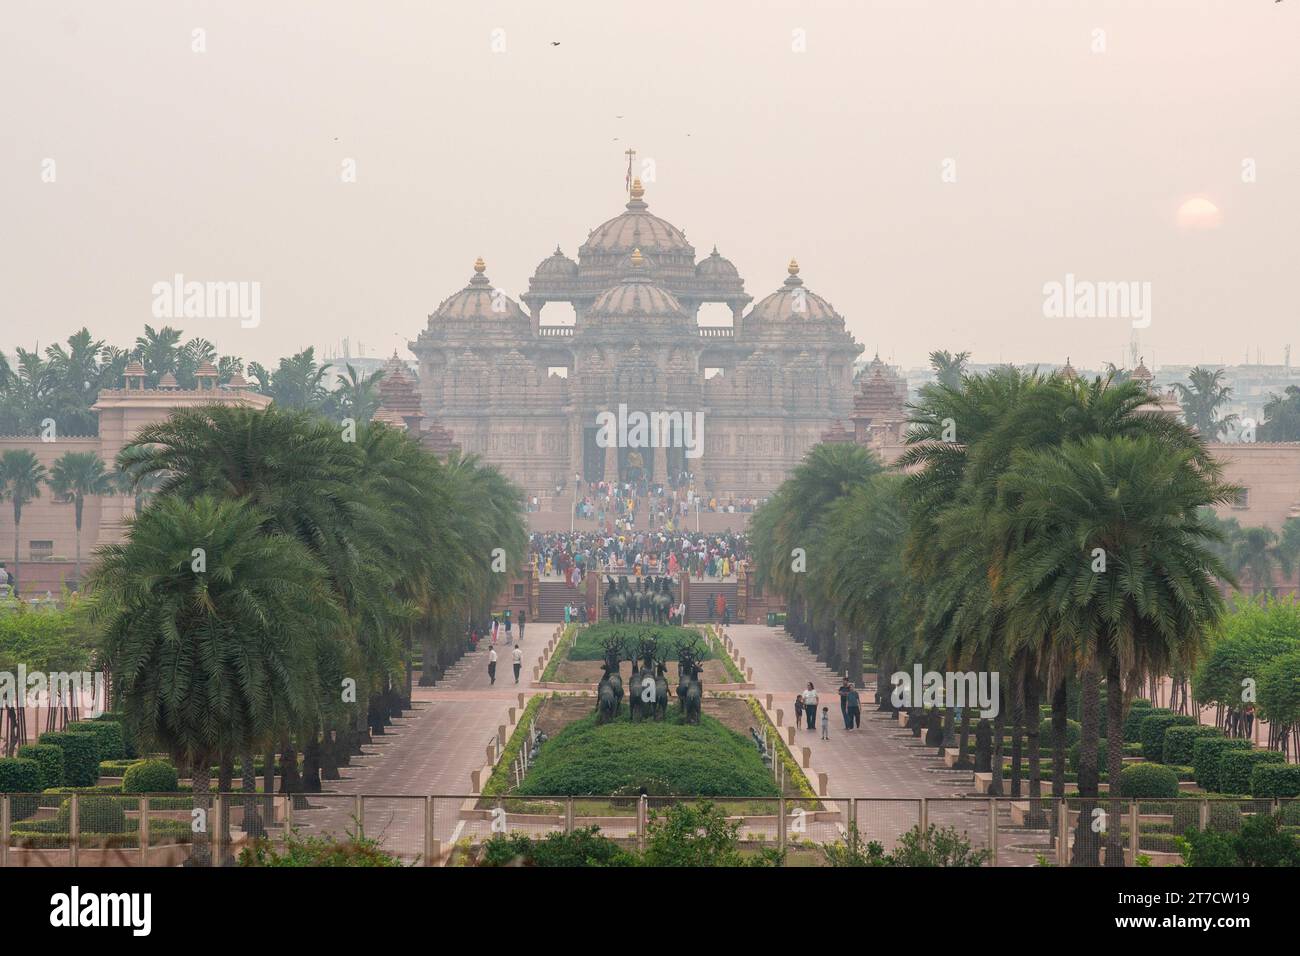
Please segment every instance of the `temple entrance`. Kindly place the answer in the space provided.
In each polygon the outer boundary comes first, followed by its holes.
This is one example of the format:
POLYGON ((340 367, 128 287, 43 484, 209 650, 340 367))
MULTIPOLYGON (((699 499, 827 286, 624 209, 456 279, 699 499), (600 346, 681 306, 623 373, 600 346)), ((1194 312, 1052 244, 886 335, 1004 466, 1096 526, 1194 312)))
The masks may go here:
POLYGON ((619 481, 637 482, 643 479, 653 481, 653 448, 647 447, 623 447, 619 450, 619 481))
POLYGON ((605 480, 605 449, 599 445, 597 438, 600 430, 599 426, 588 426, 584 428, 583 441, 583 477, 585 481, 594 482, 605 480))

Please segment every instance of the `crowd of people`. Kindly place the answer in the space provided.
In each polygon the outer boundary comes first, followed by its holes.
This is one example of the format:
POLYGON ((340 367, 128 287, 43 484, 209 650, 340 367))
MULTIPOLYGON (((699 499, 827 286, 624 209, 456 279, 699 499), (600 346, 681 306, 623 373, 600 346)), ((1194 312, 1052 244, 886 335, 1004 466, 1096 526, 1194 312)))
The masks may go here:
POLYGON ((737 574, 739 564, 749 557, 746 535, 735 533, 700 533, 678 532, 662 529, 655 531, 588 532, 533 532, 530 537, 530 548, 535 567, 543 577, 563 576, 571 586, 578 587, 586 574, 593 572, 646 576, 690 574, 694 578, 732 578, 737 574))

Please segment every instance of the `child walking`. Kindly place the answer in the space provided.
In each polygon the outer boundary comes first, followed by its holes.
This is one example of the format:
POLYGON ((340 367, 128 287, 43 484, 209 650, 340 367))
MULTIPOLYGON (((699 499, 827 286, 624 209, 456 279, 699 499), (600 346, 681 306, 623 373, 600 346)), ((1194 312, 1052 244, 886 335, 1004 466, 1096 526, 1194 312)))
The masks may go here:
POLYGON ((828 707, 823 706, 822 713, 821 740, 829 740, 829 735, 828 730, 829 726, 828 713, 828 707))

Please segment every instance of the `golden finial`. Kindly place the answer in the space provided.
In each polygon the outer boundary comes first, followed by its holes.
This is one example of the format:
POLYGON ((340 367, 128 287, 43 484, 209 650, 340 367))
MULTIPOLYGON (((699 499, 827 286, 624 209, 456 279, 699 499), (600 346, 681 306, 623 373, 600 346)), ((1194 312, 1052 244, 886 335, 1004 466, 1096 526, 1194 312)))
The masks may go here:
POLYGON ((630 191, 630 195, 633 200, 640 200, 644 194, 644 189, 641 180, 634 177, 630 191))
POLYGON ((641 268, 644 262, 644 258, 639 248, 635 248, 630 258, 631 265, 635 268, 641 268))
POLYGON ((479 274, 482 274, 485 270, 485 264, 483 259, 480 255, 476 260, 474 264, 474 271, 479 274))
POLYGON ((798 274, 800 269, 799 265, 796 259, 792 258, 788 265, 788 273, 793 276, 798 274))

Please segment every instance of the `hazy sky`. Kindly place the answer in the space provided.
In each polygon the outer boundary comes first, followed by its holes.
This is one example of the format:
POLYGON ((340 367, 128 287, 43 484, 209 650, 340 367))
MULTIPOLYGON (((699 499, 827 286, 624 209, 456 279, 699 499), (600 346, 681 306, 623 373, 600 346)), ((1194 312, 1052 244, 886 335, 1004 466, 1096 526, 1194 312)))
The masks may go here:
POLYGON ((171 321, 228 352, 264 362, 302 347, 362 341, 369 355, 403 349, 441 299, 464 285, 479 254, 491 279, 514 297, 557 243, 572 257, 590 229, 622 210, 626 147, 655 162, 645 198, 705 255, 714 244, 735 262, 755 299, 777 288, 793 255, 809 288, 831 300, 866 349, 914 366, 933 348, 969 349, 978 361, 1122 361, 1131 328, 1128 318, 1045 318, 1043 283, 1065 279, 1150 282, 1151 325, 1140 332, 1148 364, 1264 358, 1280 362, 1284 343, 1300 345, 1297 238, 1300 209, 1300 0, 810 2, 539 0, 84 2, 6 0, 0 50, 0 347, 44 345, 81 327, 125 346, 151 321, 152 285, 168 278, 261 282, 261 325, 244 330, 234 318, 171 321), (1220 211, 1180 226, 1179 206, 1196 196, 1220 211), (345 160, 356 160, 356 183, 341 182, 345 160), (1253 161, 1257 181, 1243 183, 1243 161, 1253 161), (193 52, 194 30, 202 29, 207 52, 193 52))

